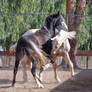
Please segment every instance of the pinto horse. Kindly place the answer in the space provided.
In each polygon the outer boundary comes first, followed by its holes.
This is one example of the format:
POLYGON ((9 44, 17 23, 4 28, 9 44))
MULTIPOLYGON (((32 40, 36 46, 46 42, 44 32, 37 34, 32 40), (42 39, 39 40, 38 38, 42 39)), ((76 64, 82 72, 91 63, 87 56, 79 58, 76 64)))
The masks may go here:
MULTIPOLYGON (((74 32, 63 31, 65 30, 60 30, 55 37, 54 37, 49 40, 44 44, 43 49, 47 54, 50 54, 48 55, 54 58, 55 61, 57 59, 55 58, 59 56, 63 56, 63 57, 66 63, 67 62, 69 64, 71 72, 71 76, 75 75, 74 74, 74 70, 72 61, 70 60, 69 53, 70 49, 71 49, 68 39, 72 39, 75 38, 76 32, 72 31, 74 32)), ((50 67, 51 64, 50 63, 46 64, 40 71, 40 75, 39 73, 40 79, 41 81, 42 79, 42 74, 43 70, 45 70, 50 67)), ((55 79, 59 82, 61 82, 61 81, 58 76, 56 70, 56 62, 54 62, 53 65, 55 75, 55 79)))
POLYGON ((64 59, 66 63, 68 63, 70 67, 71 72, 71 76, 74 76, 74 70, 72 61, 70 60, 69 53, 70 49, 71 49, 68 39, 72 39, 75 38, 76 34, 76 32, 75 31, 69 32, 62 30, 56 35, 56 36, 51 39, 52 41, 52 46, 51 55, 55 58, 58 56, 63 56, 64 59))
MULTIPOLYGON (((33 34, 25 35, 21 37, 18 41, 16 49, 15 63, 14 72, 12 86, 14 86, 16 78, 16 73, 17 75, 18 68, 20 61, 22 61, 24 58, 25 55, 28 59, 29 60, 32 62, 32 67, 31 72, 38 86, 39 87, 44 88, 44 87, 40 81, 39 77, 36 74, 36 67, 37 63, 36 58, 39 58, 40 60, 40 67, 44 66, 45 61, 44 60, 43 55, 40 50, 44 50, 42 48, 45 43, 50 39, 56 35, 55 33, 55 29, 59 30, 63 28, 66 30, 68 29, 65 23, 65 21, 62 15, 58 12, 59 13, 51 14, 47 17, 43 26, 41 29, 33 34)), ((49 57, 51 60, 52 62, 52 58, 49 57)))

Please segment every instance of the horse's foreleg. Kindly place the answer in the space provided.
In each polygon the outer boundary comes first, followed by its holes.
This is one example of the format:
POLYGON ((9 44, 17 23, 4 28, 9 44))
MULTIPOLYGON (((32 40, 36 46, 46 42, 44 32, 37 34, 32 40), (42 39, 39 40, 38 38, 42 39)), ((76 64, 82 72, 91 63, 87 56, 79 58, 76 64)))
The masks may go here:
POLYGON ((19 61, 17 59, 15 62, 14 73, 13 71, 14 75, 13 73, 13 79, 12 86, 14 86, 16 78, 17 70, 18 72, 19 61))
POLYGON ((71 76, 74 76, 74 69, 72 61, 71 61, 68 53, 66 52, 65 51, 64 59, 69 65, 71 73, 71 76))
POLYGON ((47 64, 41 67, 43 67, 43 70, 45 70, 49 68, 49 66, 50 68, 52 64, 50 63, 47 64))
POLYGON ((31 72, 39 88, 44 88, 44 87, 41 83, 38 77, 37 78, 36 69, 37 66, 35 61, 33 61, 32 66, 31 72))
POLYGON ((42 66, 41 65, 39 66, 43 68, 43 70, 44 70, 48 69, 51 65, 52 64, 53 64, 55 60, 54 59, 52 56, 49 56, 50 61, 51 59, 50 63, 48 63, 42 66))
POLYGON ((50 63, 45 64, 44 66, 39 66, 41 67, 40 70, 39 77, 41 82, 42 80, 42 72, 50 67, 51 67, 51 66, 54 62, 54 58, 51 56, 49 56, 50 61, 51 59, 50 63))
POLYGON ((61 81, 58 76, 56 70, 56 62, 54 62, 53 65, 54 72, 56 81, 58 82, 62 82, 61 81))
POLYGON ((40 66, 39 78, 41 82, 43 80, 43 76, 42 72, 49 68, 51 65, 51 63, 49 63, 43 66, 40 66))

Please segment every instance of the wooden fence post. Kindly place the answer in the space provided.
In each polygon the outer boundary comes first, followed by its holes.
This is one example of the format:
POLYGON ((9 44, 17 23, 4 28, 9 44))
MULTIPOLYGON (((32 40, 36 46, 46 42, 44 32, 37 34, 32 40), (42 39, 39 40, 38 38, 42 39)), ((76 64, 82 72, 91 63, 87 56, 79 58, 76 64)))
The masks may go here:
MULTIPOLYGON (((90 56, 87 56, 86 61, 86 69, 88 69, 88 65, 89 61, 88 63, 89 57, 90 56)), ((90 50, 90 48, 88 44, 87 50, 90 50)))

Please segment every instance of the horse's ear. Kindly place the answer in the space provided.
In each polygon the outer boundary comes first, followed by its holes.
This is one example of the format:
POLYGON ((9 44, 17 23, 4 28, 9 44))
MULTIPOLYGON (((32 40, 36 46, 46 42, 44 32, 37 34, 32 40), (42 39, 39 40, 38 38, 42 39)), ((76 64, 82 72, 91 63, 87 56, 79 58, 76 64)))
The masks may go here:
POLYGON ((64 17, 65 15, 63 13, 59 13, 64 17))
POLYGON ((60 11, 58 11, 57 14, 60 15, 60 11))

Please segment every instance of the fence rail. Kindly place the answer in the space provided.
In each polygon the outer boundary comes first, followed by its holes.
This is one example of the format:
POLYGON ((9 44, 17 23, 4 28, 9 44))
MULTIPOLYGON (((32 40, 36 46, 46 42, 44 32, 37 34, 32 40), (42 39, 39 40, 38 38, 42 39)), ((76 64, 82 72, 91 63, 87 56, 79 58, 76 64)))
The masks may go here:
POLYGON ((76 55, 77 56, 92 56, 92 50, 77 50, 76 55))
MULTIPOLYGON (((89 56, 92 56, 92 50, 77 50, 75 55, 79 57, 76 57, 76 61, 78 62, 76 62, 78 66, 82 68, 83 69, 90 69, 88 68, 92 69, 91 65, 92 67, 92 62, 90 58, 92 58, 89 56), (81 56, 82 56, 82 57, 81 58, 81 56), (81 61, 81 62, 80 63, 80 61, 81 61), (90 62, 89 63, 89 61, 90 61, 90 62)), ((11 62, 11 57, 9 56, 13 56, 12 59, 13 57, 12 61, 13 61, 16 59, 14 58, 15 54, 12 54, 8 51, 0 51, 0 56, 5 56, 3 57, 8 59, 3 60, 3 63, 7 64, 4 66, 9 65, 10 65, 10 61, 13 66, 14 64, 13 63, 15 62, 11 62), (7 57, 8 56, 10 57, 7 57), (8 65, 8 63, 9 63, 9 64, 8 65)), ((57 65, 60 65, 62 62, 62 57, 58 57, 56 61, 57 65)))
MULTIPOLYGON (((75 55, 78 56, 92 56, 92 50, 77 50, 75 55)), ((9 51, 0 51, 0 56, 6 56, 7 55, 14 56, 14 55, 9 53, 9 51)))

